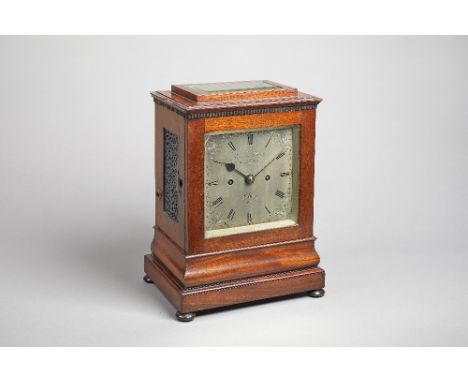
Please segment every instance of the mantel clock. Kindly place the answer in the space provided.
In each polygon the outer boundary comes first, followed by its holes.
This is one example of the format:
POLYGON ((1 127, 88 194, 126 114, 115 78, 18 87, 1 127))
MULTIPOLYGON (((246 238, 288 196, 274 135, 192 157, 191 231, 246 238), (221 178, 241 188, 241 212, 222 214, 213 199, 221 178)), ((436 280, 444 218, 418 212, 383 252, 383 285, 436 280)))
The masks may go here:
POLYGON ((300 92, 295 88, 264 80, 258 81, 173 85, 170 91, 152 92, 155 108, 156 221, 151 251, 144 259, 145 281, 156 284, 177 309, 176 317, 181 321, 191 321, 197 312, 230 305, 306 292, 313 297, 323 297, 325 272, 318 265, 320 260, 314 246, 313 219, 315 129, 316 107, 322 99, 300 92))

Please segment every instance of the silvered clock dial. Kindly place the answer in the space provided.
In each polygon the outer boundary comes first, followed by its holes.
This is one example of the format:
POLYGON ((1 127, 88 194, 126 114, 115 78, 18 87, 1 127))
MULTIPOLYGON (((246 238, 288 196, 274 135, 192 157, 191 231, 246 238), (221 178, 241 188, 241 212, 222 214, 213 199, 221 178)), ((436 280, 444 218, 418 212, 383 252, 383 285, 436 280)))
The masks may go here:
POLYGON ((205 134, 205 237, 208 238, 297 225, 298 215, 299 151, 299 125, 260 129, 248 129, 225 133, 221 132, 205 134))

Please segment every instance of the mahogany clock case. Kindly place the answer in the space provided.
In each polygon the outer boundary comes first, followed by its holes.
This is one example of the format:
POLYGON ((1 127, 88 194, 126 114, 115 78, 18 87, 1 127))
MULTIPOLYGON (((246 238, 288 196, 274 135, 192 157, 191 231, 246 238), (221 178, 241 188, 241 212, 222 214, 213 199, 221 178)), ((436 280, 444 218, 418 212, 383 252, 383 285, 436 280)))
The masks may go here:
MULTIPOLYGON (((221 91, 206 92, 192 85, 173 85, 172 91, 160 91, 151 93, 155 103, 155 119, 156 225, 150 254, 145 256, 145 281, 154 282, 178 310, 177 316, 180 321, 191 320, 195 312, 230 305, 310 291, 313 297, 323 296, 324 271, 318 267, 320 259, 315 249, 315 238, 313 234, 313 212, 315 133, 316 108, 321 99, 299 92, 293 88, 268 81, 262 81, 273 89, 221 91), (293 226, 205 239, 204 210, 205 133, 281 127, 300 125, 300 154, 299 207, 298 224, 293 226), (168 150, 170 143, 175 153, 170 154, 177 162, 176 180, 165 178, 168 150), (167 194, 171 190, 164 186, 172 182, 172 201, 167 194), (174 145, 167 140, 168 135, 178 143, 174 145), (176 204, 176 209, 167 212, 176 204)), ((225 84, 210 84, 215 88, 225 84)), ((225 83, 239 87, 238 83, 225 83)))

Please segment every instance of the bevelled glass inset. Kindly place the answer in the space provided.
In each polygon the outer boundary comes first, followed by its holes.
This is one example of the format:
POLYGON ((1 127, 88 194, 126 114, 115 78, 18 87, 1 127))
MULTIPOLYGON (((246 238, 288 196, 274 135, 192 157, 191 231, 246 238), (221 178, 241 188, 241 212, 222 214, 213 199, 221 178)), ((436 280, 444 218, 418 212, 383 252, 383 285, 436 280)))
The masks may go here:
POLYGON ((204 92, 210 93, 213 92, 233 92, 255 90, 280 88, 280 86, 268 83, 264 81, 239 81, 241 82, 211 83, 192 85, 189 86, 192 88, 204 92))

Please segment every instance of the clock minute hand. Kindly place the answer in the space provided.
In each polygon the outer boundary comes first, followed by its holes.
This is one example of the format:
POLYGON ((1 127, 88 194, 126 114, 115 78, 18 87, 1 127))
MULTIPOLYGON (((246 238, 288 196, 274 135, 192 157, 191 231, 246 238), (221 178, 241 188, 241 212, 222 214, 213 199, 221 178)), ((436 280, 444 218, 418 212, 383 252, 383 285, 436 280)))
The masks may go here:
POLYGON ((264 170, 275 160, 282 156, 281 154, 284 154, 284 152, 280 152, 279 154, 272 159, 259 171, 254 175, 254 179, 257 176, 264 170))

